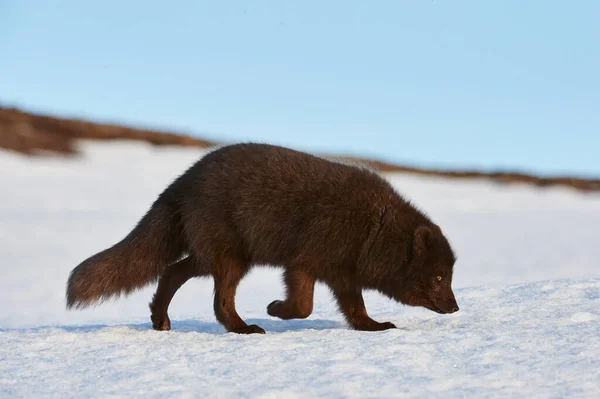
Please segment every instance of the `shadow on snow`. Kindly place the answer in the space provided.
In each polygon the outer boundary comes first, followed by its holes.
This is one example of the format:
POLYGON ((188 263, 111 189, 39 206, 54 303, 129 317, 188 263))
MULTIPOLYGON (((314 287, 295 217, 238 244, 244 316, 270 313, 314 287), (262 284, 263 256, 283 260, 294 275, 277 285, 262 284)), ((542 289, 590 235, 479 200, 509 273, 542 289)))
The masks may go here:
MULTIPOLYGON (((228 333, 223 326, 216 322, 203 321, 191 319, 176 321, 178 320, 171 320, 171 331, 166 332, 160 331, 154 331, 150 322, 145 323, 123 324, 104 324, 82 325, 50 325, 28 328, 8 329, 0 328, 0 332, 7 332, 14 331, 34 333, 46 330, 59 329, 66 332, 79 333, 85 333, 98 332, 105 329, 126 328, 140 332, 149 331, 159 333, 200 333, 215 334, 219 335, 228 333)), ((247 324, 256 324, 262 327, 267 333, 279 333, 312 330, 322 330, 345 329, 349 328, 344 323, 332 320, 319 319, 313 320, 284 320, 262 319, 246 319, 247 324)))

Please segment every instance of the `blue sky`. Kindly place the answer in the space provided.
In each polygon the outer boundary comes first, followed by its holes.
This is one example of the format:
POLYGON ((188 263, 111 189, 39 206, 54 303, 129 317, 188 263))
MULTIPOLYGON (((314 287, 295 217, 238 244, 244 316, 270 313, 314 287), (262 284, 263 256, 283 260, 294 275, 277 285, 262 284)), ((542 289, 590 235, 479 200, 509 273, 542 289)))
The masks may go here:
POLYGON ((600 2, 594 1, 301 1, 180 1, 171 3, 150 1, 52 1, 4 0, 0 2, 0 102, 38 111, 156 127, 173 128, 228 142, 253 140, 292 146, 301 149, 371 156, 390 161, 431 166, 523 169, 543 173, 577 173, 600 175, 600 2))

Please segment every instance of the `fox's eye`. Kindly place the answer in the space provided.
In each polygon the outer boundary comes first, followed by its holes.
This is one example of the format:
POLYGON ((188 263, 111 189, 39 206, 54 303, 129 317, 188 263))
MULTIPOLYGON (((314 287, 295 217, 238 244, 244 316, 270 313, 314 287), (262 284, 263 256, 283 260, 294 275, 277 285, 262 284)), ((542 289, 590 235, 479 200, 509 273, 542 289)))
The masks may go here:
POLYGON ((437 275, 439 276, 436 277, 437 281, 441 281, 442 280, 442 276, 437 275))

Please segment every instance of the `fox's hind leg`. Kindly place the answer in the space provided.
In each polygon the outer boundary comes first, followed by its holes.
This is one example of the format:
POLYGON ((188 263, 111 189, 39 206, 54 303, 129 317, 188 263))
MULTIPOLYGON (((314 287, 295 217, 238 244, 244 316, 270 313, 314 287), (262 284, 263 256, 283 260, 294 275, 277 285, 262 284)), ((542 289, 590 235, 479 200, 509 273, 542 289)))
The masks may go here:
POLYGON ((215 286, 214 303, 214 310, 216 318, 228 331, 242 334, 265 333, 264 329, 256 325, 247 325, 238 314, 235 307, 235 297, 237 288, 241 280, 249 269, 241 262, 235 259, 222 257, 213 267, 213 274, 215 286))
POLYGON ((296 269, 289 269, 284 272, 284 281, 287 293, 285 301, 278 300, 271 302, 266 309, 269 315, 283 319, 306 318, 312 313, 313 307, 313 302, 315 279, 304 271, 296 269))
POLYGON ((209 270, 196 262, 194 256, 189 256, 168 267, 159 280, 157 289, 149 306, 151 311, 151 321, 155 330, 170 330, 171 327, 168 315, 168 308, 171 301, 175 294, 185 282, 194 277, 202 277, 210 274, 209 270))
POLYGON ((356 330, 369 331, 378 331, 396 328, 396 326, 390 322, 385 322, 381 323, 376 321, 369 317, 367 313, 362 294, 362 289, 358 288, 350 290, 344 290, 332 289, 337 300, 339 308, 352 328, 356 330))

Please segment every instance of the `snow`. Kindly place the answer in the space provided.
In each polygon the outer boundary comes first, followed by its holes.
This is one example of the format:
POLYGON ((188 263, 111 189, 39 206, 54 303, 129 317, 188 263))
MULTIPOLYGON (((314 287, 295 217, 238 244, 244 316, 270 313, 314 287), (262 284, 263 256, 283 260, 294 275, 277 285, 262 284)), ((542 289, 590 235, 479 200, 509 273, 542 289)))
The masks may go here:
POLYGON ((83 259, 123 238, 163 188, 203 153, 195 149, 157 148, 137 143, 87 143, 82 159, 29 158, 0 152, 0 298, 4 306, 0 307, 0 397, 148 397, 359 398, 420 397, 600 397, 600 247, 596 228, 600 225, 600 195, 582 194, 563 188, 539 189, 524 185, 502 186, 482 181, 456 181, 398 175, 388 175, 395 186, 441 224, 459 254, 453 284, 461 311, 451 315, 439 315, 425 309, 405 307, 370 291, 365 294, 367 309, 375 320, 393 322, 400 328, 381 332, 349 331, 325 286, 317 285, 314 313, 306 320, 284 321, 267 316, 266 305, 283 294, 279 270, 258 268, 242 281, 237 298, 238 313, 248 322, 258 324, 267 330, 267 335, 229 335, 213 317, 211 279, 190 280, 176 295, 170 307, 172 332, 152 331, 147 306, 155 287, 150 286, 126 298, 81 311, 65 311, 64 290, 69 271, 83 259))

